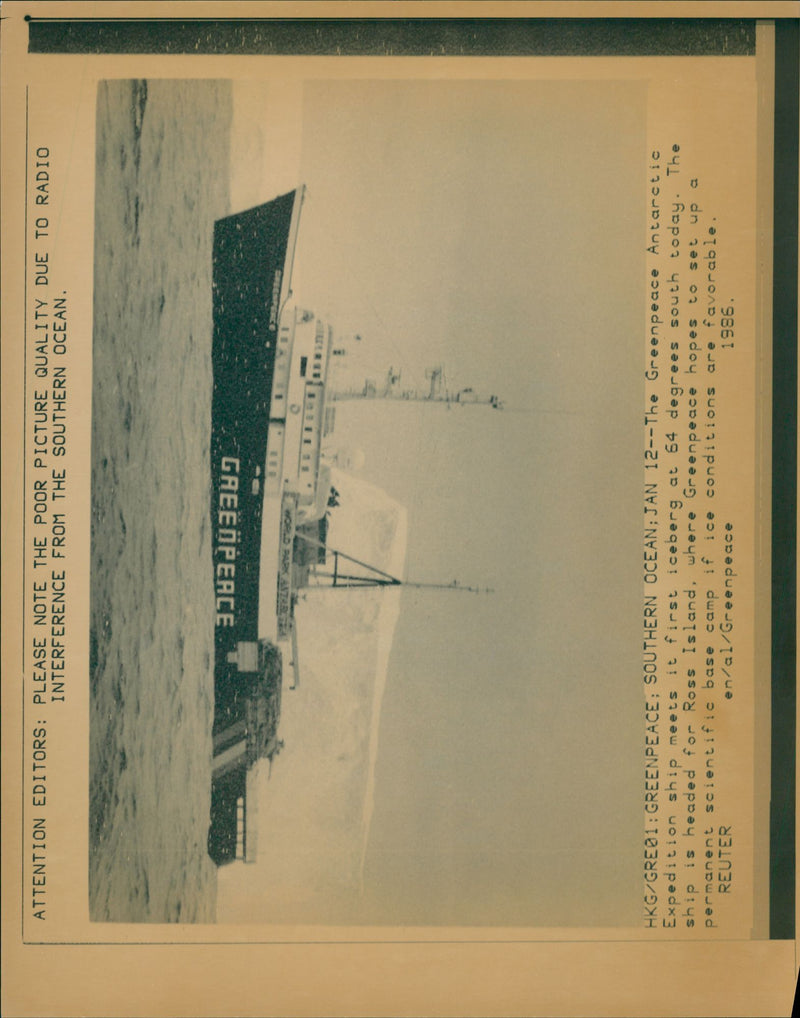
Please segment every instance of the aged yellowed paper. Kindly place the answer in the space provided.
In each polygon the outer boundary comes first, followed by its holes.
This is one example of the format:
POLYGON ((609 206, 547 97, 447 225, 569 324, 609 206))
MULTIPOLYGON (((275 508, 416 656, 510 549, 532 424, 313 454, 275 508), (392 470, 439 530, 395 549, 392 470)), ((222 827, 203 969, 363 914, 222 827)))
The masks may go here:
POLYGON ((797 193, 776 168, 796 165, 797 131, 784 123, 797 5, 732 3, 703 18, 695 5, 582 4, 578 19, 549 4, 247 4, 105 5, 8 3, 3 24, 4 880, 4 1014, 789 1014, 795 978, 794 755, 794 652, 793 587, 795 470, 786 424, 797 401, 780 380, 797 370, 786 267, 796 263, 796 229, 779 218, 797 193))

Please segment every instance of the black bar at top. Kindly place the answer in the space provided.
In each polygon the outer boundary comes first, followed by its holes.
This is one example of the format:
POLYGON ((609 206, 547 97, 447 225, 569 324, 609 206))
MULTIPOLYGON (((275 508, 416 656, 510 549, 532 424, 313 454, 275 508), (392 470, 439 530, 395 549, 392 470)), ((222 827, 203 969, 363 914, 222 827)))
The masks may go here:
POLYGON ((625 19, 511 18, 233 19, 221 20, 125 19, 41 19, 29 18, 29 52, 58 54, 195 54, 468 56, 597 55, 752 55, 755 51, 755 21, 751 19, 625 19))
POLYGON ((798 226, 798 97, 800 90, 798 71, 798 21, 776 21, 775 90, 773 327, 772 565, 772 723, 770 833, 770 939, 795 939, 795 925, 796 649, 797 370, 798 226))

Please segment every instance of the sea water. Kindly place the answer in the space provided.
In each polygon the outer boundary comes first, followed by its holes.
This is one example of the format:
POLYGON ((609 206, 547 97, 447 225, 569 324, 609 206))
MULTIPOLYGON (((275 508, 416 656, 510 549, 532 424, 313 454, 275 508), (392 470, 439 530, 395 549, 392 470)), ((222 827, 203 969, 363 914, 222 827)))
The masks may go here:
POLYGON ((214 613, 209 528, 213 221, 228 212, 229 143, 232 101, 230 83, 209 81, 109 81, 98 86, 92 413, 90 820, 89 894, 91 918, 100 921, 204 921, 215 917, 216 869, 207 854, 212 746, 214 613))

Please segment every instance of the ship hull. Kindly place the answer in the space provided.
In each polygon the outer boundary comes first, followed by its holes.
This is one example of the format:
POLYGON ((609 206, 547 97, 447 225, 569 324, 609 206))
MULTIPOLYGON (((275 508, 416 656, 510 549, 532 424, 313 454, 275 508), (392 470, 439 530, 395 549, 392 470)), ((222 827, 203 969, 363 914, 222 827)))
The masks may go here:
MULTIPOLYGON (((271 695, 264 687, 263 654, 259 654, 259 603, 262 589, 272 589, 275 602, 277 584, 261 583, 261 546, 267 449, 271 426, 270 409, 281 308, 288 296, 302 190, 215 222, 213 248, 213 299, 211 469, 211 516, 215 602, 214 720, 213 733, 216 746, 226 743, 225 733, 245 724, 254 695, 271 695)), ((231 818, 236 816, 236 801, 243 795, 246 770, 252 763, 253 747, 245 742, 237 764, 235 746, 226 749, 224 774, 215 750, 209 852, 218 864, 236 857, 236 837, 231 834, 231 818)), ((277 729, 280 697, 280 669, 272 671, 273 725, 277 729)), ((262 616, 271 606, 261 605, 262 616)))

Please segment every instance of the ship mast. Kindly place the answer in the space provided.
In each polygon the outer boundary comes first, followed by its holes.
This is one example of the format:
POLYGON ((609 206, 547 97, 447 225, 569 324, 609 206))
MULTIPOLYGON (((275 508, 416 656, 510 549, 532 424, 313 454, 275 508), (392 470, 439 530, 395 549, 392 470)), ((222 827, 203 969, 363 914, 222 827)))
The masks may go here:
POLYGON ((402 586, 417 589, 432 589, 458 591, 474 593, 494 593, 492 588, 480 588, 462 584, 456 579, 449 583, 425 582, 402 580, 381 569, 338 550, 329 548, 320 541, 306 534, 298 533, 296 537, 313 546, 322 548, 334 557, 333 571, 324 571, 314 570, 314 576, 330 580, 330 583, 318 583, 311 585, 305 589, 321 588, 326 589, 355 589, 402 586), (343 572, 339 565, 340 559, 366 570, 366 573, 343 572))
POLYGON ((380 400, 425 403, 440 403, 448 406, 457 405, 480 405, 502 410, 503 404, 497 395, 481 396, 471 387, 465 387, 453 392, 448 389, 443 366, 439 365, 425 370, 425 377, 430 383, 427 391, 400 387, 401 373, 390 366, 381 386, 370 379, 365 379, 363 386, 339 391, 331 391, 328 397, 331 401, 380 400))

